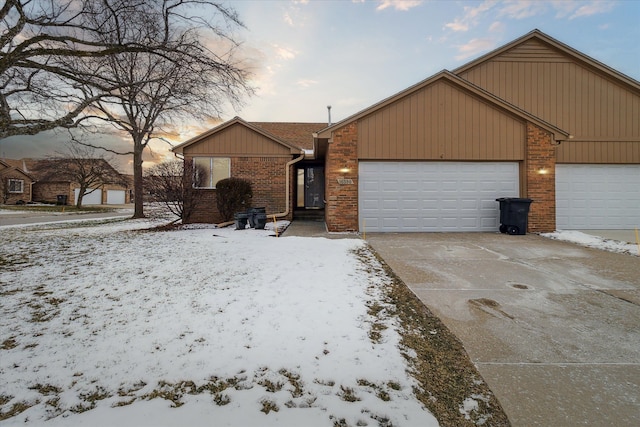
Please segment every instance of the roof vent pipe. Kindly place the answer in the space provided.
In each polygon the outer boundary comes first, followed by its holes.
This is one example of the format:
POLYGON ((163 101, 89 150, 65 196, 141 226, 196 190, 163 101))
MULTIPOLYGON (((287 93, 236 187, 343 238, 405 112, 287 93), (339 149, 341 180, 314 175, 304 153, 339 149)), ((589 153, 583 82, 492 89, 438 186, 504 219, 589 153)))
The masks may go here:
POLYGON ((329 105, 327 106, 328 114, 328 126, 331 126, 332 125, 331 120, 331 106, 329 105))

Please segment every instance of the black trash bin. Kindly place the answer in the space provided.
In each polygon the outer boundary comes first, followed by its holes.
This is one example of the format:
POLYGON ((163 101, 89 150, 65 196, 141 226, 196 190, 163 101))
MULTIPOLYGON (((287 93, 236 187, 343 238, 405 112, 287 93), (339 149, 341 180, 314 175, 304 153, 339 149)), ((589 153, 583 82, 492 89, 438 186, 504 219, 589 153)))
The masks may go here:
POLYGON ((511 235, 525 235, 528 224, 528 216, 530 205, 533 201, 533 200, 526 198, 500 198, 496 199, 500 204, 500 224, 499 231, 502 233, 507 233, 511 235))
POLYGON ((67 205, 68 197, 67 195, 57 195, 57 205, 67 205))
POLYGON ((248 214, 244 213, 236 213, 235 215, 234 213, 234 218, 236 230, 244 230, 246 227, 248 219, 248 214))

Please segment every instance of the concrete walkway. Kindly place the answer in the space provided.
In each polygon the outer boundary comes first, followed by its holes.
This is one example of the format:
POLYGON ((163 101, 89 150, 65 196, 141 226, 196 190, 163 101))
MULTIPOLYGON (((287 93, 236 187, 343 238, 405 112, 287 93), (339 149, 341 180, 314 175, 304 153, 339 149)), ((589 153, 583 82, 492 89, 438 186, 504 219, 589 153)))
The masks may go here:
POLYGON ((356 233, 330 233, 328 232, 324 221, 294 220, 287 228, 282 236, 316 237, 321 237, 333 239, 348 238, 360 238, 360 235, 356 233))
POLYGON ((486 233, 404 233, 367 234, 367 240, 398 275, 462 342, 470 357, 501 403, 513 426, 640 426, 640 259, 634 256, 612 253, 547 239, 535 235, 517 236, 486 233))

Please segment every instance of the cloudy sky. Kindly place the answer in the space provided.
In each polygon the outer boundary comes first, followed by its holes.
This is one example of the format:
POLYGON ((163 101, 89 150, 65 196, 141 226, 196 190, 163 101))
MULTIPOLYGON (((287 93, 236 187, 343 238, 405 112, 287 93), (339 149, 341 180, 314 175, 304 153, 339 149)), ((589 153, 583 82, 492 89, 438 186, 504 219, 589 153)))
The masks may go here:
MULTIPOLYGON (((332 121, 339 121, 444 69, 452 70, 537 28, 554 38, 635 79, 640 81, 640 0, 604 1, 526 1, 332 0, 244 0, 225 3, 236 9, 246 27, 235 35, 243 42, 243 54, 252 68, 252 83, 257 89, 255 96, 245 100, 246 105, 239 111, 228 110, 223 120, 237 115, 248 121, 323 122, 327 120, 327 105, 331 105, 332 121)), ((54 150, 63 135, 12 138, 0 142, 0 155, 12 158, 43 156, 54 150)), ((208 124, 186 123, 176 144, 204 131, 208 124)), ((159 144, 154 147, 156 155, 151 161, 158 161, 168 154, 166 146, 159 144)), ((122 146, 125 142, 103 136, 103 141, 122 146)), ((127 159, 123 159, 121 168, 126 168, 127 159)))

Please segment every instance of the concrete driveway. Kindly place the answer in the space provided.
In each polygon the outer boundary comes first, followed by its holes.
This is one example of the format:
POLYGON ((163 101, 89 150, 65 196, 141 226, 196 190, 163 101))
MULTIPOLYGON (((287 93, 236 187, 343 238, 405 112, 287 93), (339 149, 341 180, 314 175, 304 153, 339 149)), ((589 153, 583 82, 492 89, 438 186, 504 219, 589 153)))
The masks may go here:
POLYGON ((640 258, 582 247, 533 235, 517 236, 494 234, 385 233, 367 235, 367 240, 396 273, 463 343, 468 353, 499 400, 514 426, 605 426, 640 426, 640 258))

